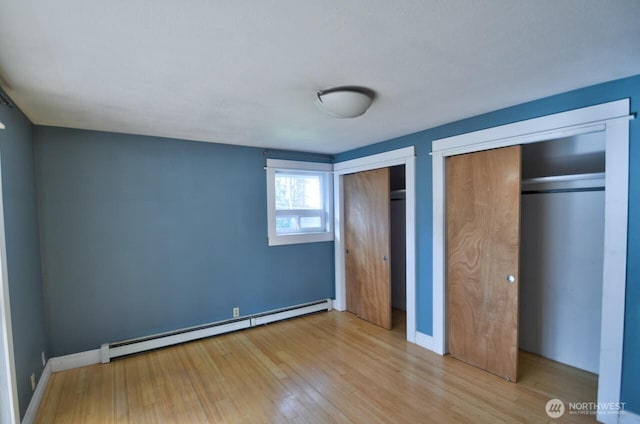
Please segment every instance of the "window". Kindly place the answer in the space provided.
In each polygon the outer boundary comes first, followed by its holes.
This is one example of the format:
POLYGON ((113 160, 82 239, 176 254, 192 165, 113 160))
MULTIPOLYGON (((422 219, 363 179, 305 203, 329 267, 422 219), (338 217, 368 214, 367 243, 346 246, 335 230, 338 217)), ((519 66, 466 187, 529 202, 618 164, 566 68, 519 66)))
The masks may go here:
POLYGON ((276 245, 328 241, 333 240, 332 217, 332 195, 331 164, 267 159, 267 166, 268 236, 270 245, 276 245))

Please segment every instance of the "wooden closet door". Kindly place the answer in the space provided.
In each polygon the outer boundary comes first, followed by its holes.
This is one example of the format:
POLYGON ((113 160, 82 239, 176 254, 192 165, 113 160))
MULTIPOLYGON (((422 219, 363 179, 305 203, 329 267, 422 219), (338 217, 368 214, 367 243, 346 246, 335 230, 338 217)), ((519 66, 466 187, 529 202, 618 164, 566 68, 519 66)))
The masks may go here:
POLYGON ((448 331, 449 351, 452 356, 512 381, 517 380, 520 214, 521 150, 519 145, 504 148, 454 156, 447 160, 447 237, 448 331))
POLYGON ((375 170, 345 175, 343 179, 345 246, 345 277, 347 304, 347 309, 362 318, 387 329, 392 328, 390 261, 390 191, 389 168, 375 170))

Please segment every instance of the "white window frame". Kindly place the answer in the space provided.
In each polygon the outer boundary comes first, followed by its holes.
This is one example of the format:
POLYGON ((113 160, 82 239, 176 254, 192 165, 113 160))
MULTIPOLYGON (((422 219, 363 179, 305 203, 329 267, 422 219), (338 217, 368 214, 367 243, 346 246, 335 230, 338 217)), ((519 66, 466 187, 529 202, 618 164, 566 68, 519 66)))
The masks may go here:
POLYGON ((268 229, 268 246, 274 246, 292 244, 333 241, 334 239, 333 222, 333 182, 332 176, 333 164, 310 162, 273 159, 267 159, 266 167, 267 185, 267 207, 268 229), (326 173, 323 205, 327 214, 326 221, 327 231, 289 234, 277 234, 276 229, 275 184, 275 176, 277 171, 308 172, 316 173, 319 172, 326 173))

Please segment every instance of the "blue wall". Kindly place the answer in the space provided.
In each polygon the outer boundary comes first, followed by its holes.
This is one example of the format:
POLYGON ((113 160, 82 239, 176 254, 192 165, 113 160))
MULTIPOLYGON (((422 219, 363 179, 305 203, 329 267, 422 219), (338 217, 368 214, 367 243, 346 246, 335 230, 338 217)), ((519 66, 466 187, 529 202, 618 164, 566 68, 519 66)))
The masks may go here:
MULTIPOLYGON (((30 372, 41 373, 40 353, 45 346, 44 316, 47 323, 50 354, 56 356, 96 348, 107 342, 228 318, 233 306, 239 306, 243 315, 321 298, 333 297, 333 243, 267 247, 264 157, 259 149, 127 135, 45 127, 33 127, 18 111, 2 108, 0 118, 9 128, 0 132, 0 140, 9 274, 21 415, 31 399, 30 372), (45 299, 43 318, 34 186, 33 139, 35 135, 40 237, 45 299)), ((415 144, 417 165, 418 331, 432 335, 431 228, 432 224, 431 161, 429 155, 431 140, 628 97, 634 114, 640 107, 640 75, 566 93, 445 125, 338 155, 338 162, 415 144)), ((634 120, 630 127, 630 182, 628 267, 622 396, 628 410, 640 413, 640 289, 640 224, 634 217, 640 216, 640 120, 634 120)))
POLYGON ((40 257, 34 164, 33 126, 17 108, 1 107, 0 112, 0 119, 6 126, 6 130, 0 130, 0 157, 2 173, 2 190, 4 206, 5 229, 10 302, 12 317, 13 342, 20 414, 22 418, 32 397, 30 377, 33 372, 38 380, 42 372, 41 352, 46 351, 45 326, 43 308, 43 295, 41 278, 40 257))
POLYGON ((36 152, 45 305, 52 355, 56 356, 99 348, 100 344, 230 318, 233 306, 239 306, 242 315, 334 296, 333 242, 267 247, 266 179, 262 149, 50 127, 36 127, 36 152))
MULTIPOLYGON (((431 150, 431 142, 437 139, 551 114, 625 98, 631 98, 631 112, 637 114, 640 107, 640 75, 633 77, 584 88, 482 115, 372 145, 337 155, 335 161, 343 161, 412 145, 416 145, 417 235, 417 330, 432 336, 432 178, 431 159, 428 155, 431 150)), ((640 217, 640 135, 640 118, 630 122, 629 238, 628 244, 627 285, 622 390, 622 401, 627 402, 627 409, 640 414, 640 259, 640 220, 634 218, 640 217)))

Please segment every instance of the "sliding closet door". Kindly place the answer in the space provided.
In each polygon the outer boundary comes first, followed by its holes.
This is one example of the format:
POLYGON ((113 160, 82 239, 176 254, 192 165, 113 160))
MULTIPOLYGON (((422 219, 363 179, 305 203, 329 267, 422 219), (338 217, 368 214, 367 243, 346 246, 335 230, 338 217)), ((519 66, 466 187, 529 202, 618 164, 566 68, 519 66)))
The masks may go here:
POLYGON ((517 374, 518 340, 518 312, 521 152, 520 145, 504 148, 454 156, 447 160, 447 237, 448 333, 449 351, 452 356, 515 382, 517 374))
POLYGON ((347 310, 375 324, 388 329, 392 327, 390 247, 390 191, 389 168, 375 170, 346 175, 343 177, 345 246, 345 274, 347 310))

